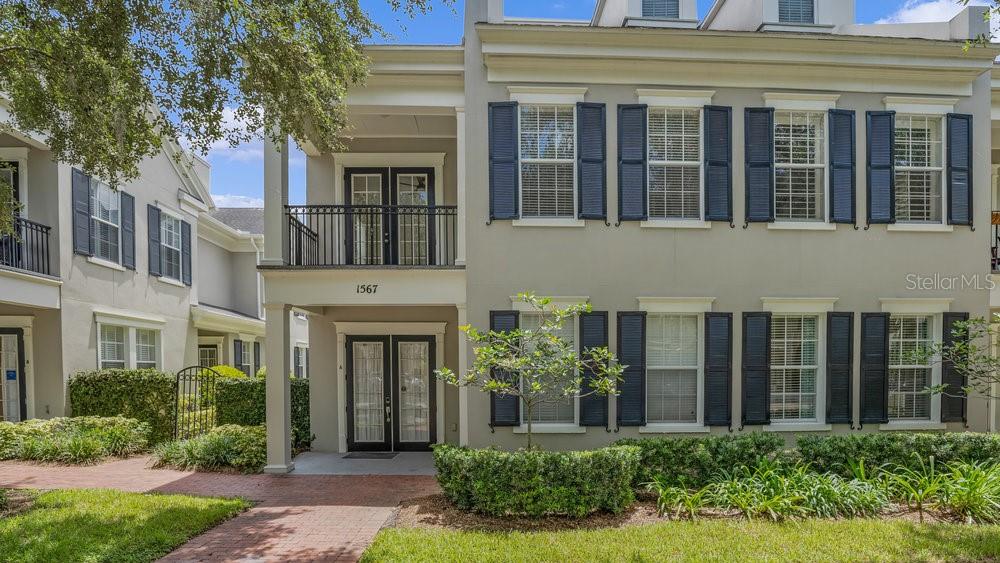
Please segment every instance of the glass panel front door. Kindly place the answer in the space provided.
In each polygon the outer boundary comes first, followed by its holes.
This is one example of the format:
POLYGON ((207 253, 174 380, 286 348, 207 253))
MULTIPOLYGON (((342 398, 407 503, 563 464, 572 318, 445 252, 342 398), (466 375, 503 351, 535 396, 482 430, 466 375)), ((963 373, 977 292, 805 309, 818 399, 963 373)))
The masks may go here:
POLYGON ((399 208, 397 224, 397 241, 399 265, 428 265, 428 215, 425 209, 430 203, 428 173, 397 173, 396 178, 396 195, 399 208))
POLYGON ((22 421, 21 404, 21 368, 22 364, 20 353, 19 339, 17 334, 0 334, 0 416, 0 420, 11 422, 18 422, 22 421))
POLYGON ((351 215, 351 226, 353 237, 353 263, 361 265, 378 265, 385 264, 385 227, 383 211, 380 206, 384 205, 383 194, 383 174, 379 173, 350 174, 350 205, 355 206, 351 215))
POLYGON ((386 417, 385 399, 386 385, 385 356, 386 352, 384 342, 352 342, 353 399, 353 442, 361 444, 384 444, 386 440, 386 431, 385 427, 386 417))
POLYGON ((399 342, 398 347, 398 374, 397 389, 399 396, 399 441, 410 443, 430 443, 430 395, 429 342, 399 342))

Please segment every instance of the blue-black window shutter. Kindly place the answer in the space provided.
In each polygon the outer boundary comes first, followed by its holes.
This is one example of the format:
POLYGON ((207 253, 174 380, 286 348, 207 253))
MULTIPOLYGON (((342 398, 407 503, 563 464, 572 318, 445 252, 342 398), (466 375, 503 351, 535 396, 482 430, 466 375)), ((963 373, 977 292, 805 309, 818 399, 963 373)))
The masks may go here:
POLYGON ((732 423, 731 412, 732 380, 732 321, 733 317, 731 313, 705 313, 705 364, 704 368, 705 378, 705 406, 704 410, 705 424, 709 426, 728 426, 732 423))
POLYGON ((732 111, 731 107, 713 106, 706 106, 704 110, 705 128, 705 198, 705 220, 710 221, 718 221, 733 222, 732 204, 732 111))
POLYGON ((648 218, 647 203, 647 105, 618 105, 618 193, 619 221, 644 220, 648 218))
POLYGON ((185 221, 181 221, 182 249, 181 253, 182 263, 182 282, 188 286, 192 286, 192 270, 191 225, 185 221))
POLYGON ((826 418, 827 423, 853 423, 852 377, 853 373, 853 329, 854 315, 850 312, 829 312, 827 316, 827 379, 826 418))
POLYGON ((948 204, 948 223, 954 225, 972 225, 973 195, 972 150, 972 131, 973 119, 971 115, 961 114, 949 114, 947 118, 948 150, 947 166, 948 204))
MULTIPOLYGON (((589 383, 593 376, 592 372, 588 370, 585 374, 581 394, 586 395, 580 398, 580 426, 608 426, 608 396, 594 393, 589 383)), ((593 312, 580 314, 580 344, 581 350, 608 347, 608 312, 593 312)))
MULTIPOLYGON (((518 397, 511 395, 498 395, 491 392, 491 403, 490 426, 520 426, 520 402, 518 397)), ((519 322, 518 311, 490 311, 490 330, 498 332, 508 332, 518 328, 519 322)), ((504 374, 495 374, 494 377, 499 378, 504 374)))
POLYGON ((774 182, 774 108, 745 108, 745 166, 746 170, 745 187, 745 210, 747 222, 769 222, 774 220, 773 190, 774 182))
POLYGON ((253 341, 253 374, 255 374, 259 371, 261 367, 261 346, 259 341, 253 341))
POLYGON ((153 205, 147 205, 147 212, 148 217, 147 226, 148 236, 149 274, 152 276, 161 276, 161 264, 160 222, 161 216, 159 208, 153 205))
POLYGON ((869 224, 895 223, 895 158, 894 153, 895 111, 868 111, 867 116, 867 218, 869 224))
POLYGON ((90 184, 90 178, 80 170, 72 169, 72 206, 73 248, 74 253, 89 256, 93 254, 91 235, 90 184))
MULTIPOLYGON (((951 361, 943 361, 942 366, 942 384, 946 385, 944 392, 941 396, 941 422, 964 422, 967 418, 967 400, 964 388, 967 384, 963 373, 951 361)), ((957 338, 966 336, 967 332, 962 332, 958 335, 953 334, 956 323, 969 321, 969 313, 943 313, 942 339, 943 347, 947 350, 955 343, 957 338)))
POLYGON ((519 181, 518 158, 518 102, 493 102, 488 105, 489 152, 490 219, 514 219, 518 218, 519 181))
POLYGON ((135 205, 133 196, 124 192, 120 192, 121 229, 122 261, 122 266, 131 270, 135 270, 135 205))
POLYGON ((607 185, 606 170, 607 151, 606 146, 606 106, 602 103, 589 103, 581 102, 577 104, 578 154, 578 183, 579 217, 583 219, 606 219, 606 189, 607 185))
POLYGON ((236 339, 234 342, 234 354, 233 358, 232 365, 242 370, 243 369, 242 358, 243 341, 236 339))
POLYGON ((829 143, 830 163, 830 222, 855 224, 856 220, 856 131, 855 112, 851 110, 830 109, 829 116, 830 139, 829 143))
POLYGON ((770 419, 770 336, 771 314, 766 312, 743 313, 742 380, 742 421, 744 425, 768 424, 770 419))
POLYGON ((860 418, 862 423, 888 423, 888 370, 889 348, 889 313, 861 313, 861 355, 860 418))
POLYGON ((617 404, 617 422, 619 426, 645 426, 645 346, 646 312, 618 312, 618 359, 621 365, 626 366, 620 383, 617 404))

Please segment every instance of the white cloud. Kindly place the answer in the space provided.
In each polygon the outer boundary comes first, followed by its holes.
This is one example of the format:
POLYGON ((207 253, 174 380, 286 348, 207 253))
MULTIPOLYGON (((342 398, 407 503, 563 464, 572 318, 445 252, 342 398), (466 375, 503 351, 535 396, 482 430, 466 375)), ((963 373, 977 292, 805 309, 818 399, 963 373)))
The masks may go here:
POLYGON ((264 206, 264 199, 242 195, 226 194, 213 194, 212 197, 217 207, 231 207, 258 208, 264 206))
MULTIPOLYGON (((887 17, 880 19, 875 23, 908 23, 941 22, 949 21, 964 8, 963 4, 956 0, 906 0, 901 7, 887 17)), ((969 5, 989 5, 988 0, 970 0, 969 5)))

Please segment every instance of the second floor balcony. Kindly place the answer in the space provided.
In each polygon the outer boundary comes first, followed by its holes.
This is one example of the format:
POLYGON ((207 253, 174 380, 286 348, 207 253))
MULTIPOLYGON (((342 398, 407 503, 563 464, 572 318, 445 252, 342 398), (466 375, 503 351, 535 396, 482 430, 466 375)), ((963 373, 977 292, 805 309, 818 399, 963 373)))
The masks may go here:
POLYGON ((50 276, 51 272, 50 247, 50 227, 21 217, 14 217, 12 234, 0 236, 0 266, 50 276))
POLYGON ((336 267, 340 266, 417 268, 426 267, 455 267, 457 254, 457 228, 458 212, 456 206, 427 205, 308 205, 304 206, 285 206, 285 218, 288 231, 287 265, 301 267, 336 267))

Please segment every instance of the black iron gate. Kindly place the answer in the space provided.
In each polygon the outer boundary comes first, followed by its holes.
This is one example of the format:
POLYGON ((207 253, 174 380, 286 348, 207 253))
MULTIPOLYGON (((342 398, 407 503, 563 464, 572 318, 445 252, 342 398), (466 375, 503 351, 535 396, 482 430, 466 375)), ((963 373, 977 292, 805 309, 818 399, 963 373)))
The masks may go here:
POLYGON ((186 439, 200 435, 208 431, 215 426, 216 419, 215 406, 216 380, 221 376, 214 369, 200 366, 192 366, 179 371, 176 376, 176 394, 175 439, 186 439))

